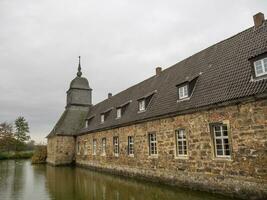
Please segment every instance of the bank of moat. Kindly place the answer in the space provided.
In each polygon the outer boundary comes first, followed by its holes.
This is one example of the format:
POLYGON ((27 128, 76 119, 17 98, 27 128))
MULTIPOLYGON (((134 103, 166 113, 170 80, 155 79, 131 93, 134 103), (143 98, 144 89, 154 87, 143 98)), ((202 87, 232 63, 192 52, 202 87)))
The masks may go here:
POLYGON ((92 90, 86 78, 82 77, 81 67, 79 62, 77 77, 71 82, 67 95, 67 104, 65 110, 52 131, 48 136, 48 155, 47 162, 54 165, 74 164, 78 165, 128 176, 134 176, 178 186, 221 193, 246 199, 267 199, 267 60, 267 22, 261 12, 254 16, 254 26, 234 36, 216 44, 164 70, 158 67, 155 75, 113 96, 109 94, 107 99, 95 105, 92 104, 92 90))

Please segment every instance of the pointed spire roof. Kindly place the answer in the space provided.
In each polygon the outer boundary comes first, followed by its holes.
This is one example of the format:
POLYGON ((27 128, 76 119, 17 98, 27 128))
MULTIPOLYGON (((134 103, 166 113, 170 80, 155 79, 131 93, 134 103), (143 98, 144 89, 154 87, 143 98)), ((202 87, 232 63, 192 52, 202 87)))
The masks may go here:
POLYGON ((81 67, 80 60, 81 62, 81 56, 78 57, 79 59, 78 69, 77 76, 80 77, 82 76, 81 67))

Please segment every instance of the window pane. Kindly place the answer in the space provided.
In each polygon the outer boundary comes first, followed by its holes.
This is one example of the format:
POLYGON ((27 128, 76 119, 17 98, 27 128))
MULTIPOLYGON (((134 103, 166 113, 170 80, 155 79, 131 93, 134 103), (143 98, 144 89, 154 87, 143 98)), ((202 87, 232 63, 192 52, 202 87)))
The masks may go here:
POLYGON ((267 58, 265 58, 263 59, 264 67, 265 72, 267 72, 267 58))
POLYGON ((216 145, 221 145, 222 144, 222 140, 220 139, 216 139, 216 145))
POLYGON ((188 95, 188 89, 187 85, 185 86, 184 87, 184 96, 187 97, 188 95))
POLYGON ((223 151, 221 150, 217 150, 217 155, 223 155, 223 151))

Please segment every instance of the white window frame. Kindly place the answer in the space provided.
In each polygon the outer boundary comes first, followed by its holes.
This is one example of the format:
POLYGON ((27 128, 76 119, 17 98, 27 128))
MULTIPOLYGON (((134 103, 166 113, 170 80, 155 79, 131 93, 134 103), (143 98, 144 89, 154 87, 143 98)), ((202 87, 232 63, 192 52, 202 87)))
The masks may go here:
POLYGON ((213 129, 214 144, 215 156, 219 158, 230 158, 231 156, 231 146, 229 136, 228 126, 225 124, 216 124, 211 127, 213 127, 212 131, 213 129), (218 155, 218 150, 217 146, 221 145, 219 146, 221 146, 222 155, 218 155), (218 144, 217 141, 218 139, 221 143, 222 144, 218 144), (216 127, 219 127, 219 131, 217 130, 216 132, 216 127), (228 149, 225 148, 225 147, 227 144, 229 149, 228 149), (226 154, 226 153, 227 149, 229 153, 229 155, 226 154), (225 143, 226 138, 228 141, 228 143, 225 143), (216 135, 216 133, 218 133, 221 135, 216 135), (223 134, 226 132, 226 135, 223 134), (224 129, 225 128, 227 129, 224 129))
POLYGON ((88 155, 88 143, 89 142, 85 141, 84 146, 84 155, 88 155))
POLYGON ((130 156, 134 156, 134 137, 132 136, 128 136, 128 155, 130 156))
POLYGON ((89 120, 87 120, 89 119, 85 120, 85 127, 86 129, 89 125, 89 120))
POLYGON ((105 119, 105 114, 101 114, 100 118, 101 116, 101 123, 104 123, 105 119))
POLYGON ((95 155, 97 154, 97 140, 95 139, 93 139, 93 146, 92 151, 93 149, 92 154, 95 155))
POLYGON ((117 136, 113 137, 114 152, 114 154, 117 158, 119 155, 119 138, 120 137, 117 136))
POLYGON ((179 99, 184 99, 189 97, 188 84, 184 85, 178 88, 180 89, 178 89, 179 95, 179 99))
POLYGON ((187 136, 185 129, 179 129, 177 130, 176 131, 176 153, 177 157, 184 157, 188 155, 188 151, 187 136))
POLYGON ((80 141, 78 141, 77 144, 77 155, 80 155, 80 141))
POLYGON ((152 156, 156 156, 158 155, 157 142, 157 137, 156 133, 149 133, 149 155, 152 156))
POLYGON ((117 108, 117 119, 121 118, 122 114, 122 108, 117 108))
POLYGON ((264 58, 256 61, 254 61, 254 64, 255 76, 258 77, 265 75, 267 75, 267 57, 264 58), (261 72, 260 73, 257 71, 261 70, 261 72))
POLYGON ((102 141, 101 152, 103 156, 106 155, 106 138, 102 138, 102 141))
POLYGON ((141 101, 140 99, 138 103, 139 111, 145 111, 146 110, 145 99, 142 99, 141 101))

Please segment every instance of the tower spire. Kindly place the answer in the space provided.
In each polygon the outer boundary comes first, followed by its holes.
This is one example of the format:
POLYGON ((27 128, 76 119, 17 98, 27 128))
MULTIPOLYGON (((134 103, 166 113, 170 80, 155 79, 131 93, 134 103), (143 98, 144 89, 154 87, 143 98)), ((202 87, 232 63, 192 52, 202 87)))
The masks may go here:
POLYGON ((79 58, 78 70, 77 75, 79 77, 81 77, 82 74, 81 69, 81 63, 80 65, 81 56, 77 57, 79 58))

